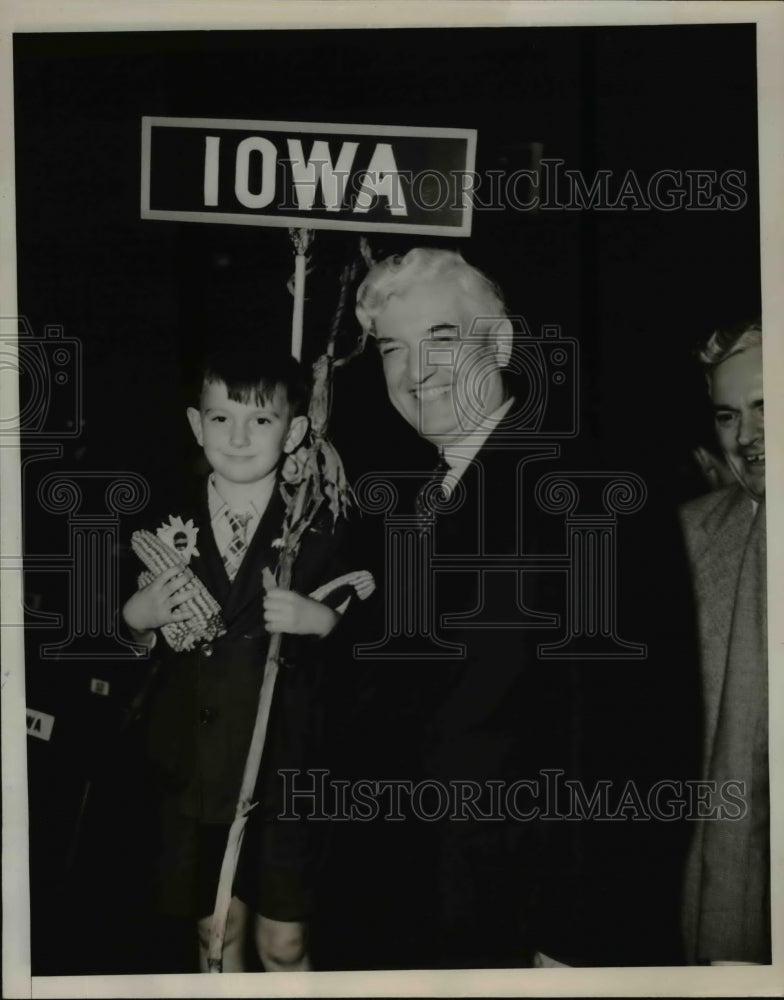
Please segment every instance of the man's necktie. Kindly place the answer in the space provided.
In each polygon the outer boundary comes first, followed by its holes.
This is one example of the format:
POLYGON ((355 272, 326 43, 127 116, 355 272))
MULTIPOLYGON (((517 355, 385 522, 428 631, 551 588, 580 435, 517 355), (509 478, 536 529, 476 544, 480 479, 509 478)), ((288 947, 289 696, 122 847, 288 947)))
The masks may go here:
POLYGON ((233 581, 241 563, 247 548, 246 532, 248 523, 251 517, 251 512, 241 512, 226 510, 226 516, 232 530, 232 537, 223 555, 223 561, 229 579, 233 581))
POLYGON ((415 501, 415 511, 423 529, 431 520, 436 511, 438 500, 447 496, 443 485, 445 477, 450 470, 450 466, 445 459, 443 451, 440 451, 438 462, 430 476, 417 493, 415 501))

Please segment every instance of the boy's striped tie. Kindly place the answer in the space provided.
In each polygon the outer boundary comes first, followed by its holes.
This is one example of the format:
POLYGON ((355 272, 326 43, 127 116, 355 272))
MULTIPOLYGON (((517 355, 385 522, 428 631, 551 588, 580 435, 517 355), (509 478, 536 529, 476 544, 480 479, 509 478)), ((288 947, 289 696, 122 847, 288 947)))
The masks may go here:
POLYGON ((246 511, 242 512, 227 510, 226 515, 232 530, 232 537, 223 555, 223 561, 229 579, 233 582, 247 548, 246 533, 248 523, 251 517, 251 513, 246 511))

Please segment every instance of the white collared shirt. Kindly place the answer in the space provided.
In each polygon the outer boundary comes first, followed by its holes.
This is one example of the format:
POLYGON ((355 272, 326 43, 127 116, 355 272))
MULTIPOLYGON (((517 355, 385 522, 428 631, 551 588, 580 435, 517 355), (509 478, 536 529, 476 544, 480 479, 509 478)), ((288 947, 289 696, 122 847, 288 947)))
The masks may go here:
POLYGON ((461 439, 445 445, 441 453, 449 467, 449 471, 445 475, 442 485, 447 495, 451 493, 468 466, 484 444, 491 433, 507 414, 514 402, 514 397, 510 397, 502 405, 489 415, 473 430, 461 439))
POLYGON ((247 505, 241 507, 230 507, 219 492, 215 484, 214 476, 210 475, 208 481, 208 508, 211 520, 211 525, 218 552, 222 558, 234 536, 227 514, 229 512, 249 515, 246 527, 245 542, 249 545, 271 498, 272 494, 278 483, 273 479, 271 490, 265 481, 263 490, 259 489, 250 494, 247 505))

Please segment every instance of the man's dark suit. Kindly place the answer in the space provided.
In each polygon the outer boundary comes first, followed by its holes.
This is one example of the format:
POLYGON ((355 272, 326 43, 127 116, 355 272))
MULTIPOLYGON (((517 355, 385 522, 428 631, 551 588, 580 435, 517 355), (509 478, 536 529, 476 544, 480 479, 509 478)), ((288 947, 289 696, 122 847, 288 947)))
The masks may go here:
MULTIPOLYGON (((419 691, 424 733, 422 753, 424 775, 445 782, 477 781, 484 789, 477 804, 481 813, 490 809, 487 781, 537 781, 543 768, 564 768, 568 761, 566 742, 556 737, 568 715, 569 691, 548 683, 536 660, 535 643, 543 638, 541 629, 514 627, 523 617, 522 606, 541 610, 541 577, 534 573, 494 572, 481 565, 493 557, 535 552, 542 540, 535 528, 539 518, 528 488, 521 490, 520 480, 535 476, 536 462, 525 467, 525 459, 533 457, 516 439, 511 418, 498 425, 463 472, 453 495, 457 507, 436 515, 433 552, 437 558, 484 557, 475 569, 444 568, 435 574, 435 626, 445 640, 465 645, 465 657, 424 667, 419 691), (560 698, 563 716, 554 710, 553 696, 560 698)), ((433 828, 435 926, 440 929, 441 962, 450 967, 529 965, 539 944, 536 915, 545 845, 539 823, 507 817, 493 820, 445 820, 433 828)), ((522 814, 538 804, 541 797, 524 786, 516 799, 522 814)))
MULTIPOLYGON (((416 777, 444 781, 541 780, 541 771, 562 771, 591 790, 593 781, 636 781, 643 792, 657 778, 678 779, 681 768, 692 775, 681 738, 690 727, 679 724, 694 709, 689 610, 677 581, 688 579, 675 524, 664 524, 653 507, 631 526, 619 524, 619 632, 622 638, 647 645, 646 659, 604 662, 539 658, 537 645, 558 641, 562 632, 541 622, 519 627, 529 611, 559 616, 562 629, 567 591, 564 572, 467 570, 446 564, 435 578, 435 624, 443 640, 465 644, 465 656, 445 661, 400 661, 393 670, 398 695, 401 760, 408 759, 416 777)), ((409 909, 424 908, 423 932, 436 939, 437 961, 448 968, 528 965, 537 950, 570 964, 628 964, 677 961, 677 887, 683 838, 677 824, 523 821, 513 818, 501 821, 413 822, 423 859, 409 909)), ((550 555, 568 552, 563 517, 544 512, 534 498, 535 483, 547 472, 581 471, 600 474, 604 464, 582 445, 570 445, 565 454, 533 459, 542 441, 514 433, 512 413, 490 436, 461 475, 454 509, 437 515, 433 544, 436 558, 530 554, 550 555)), ((518 798, 520 811, 547 804, 523 788, 518 798)), ((479 809, 490 805, 484 794, 479 809)))
MULTIPOLYGON (((428 713, 427 769, 438 776, 516 779, 538 778, 543 791, 542 772, 562 770, 590 793, 596 781, 613 780, 616 795, 632 779, 643 797, 652 783, 687 767, 691 736, 671 729, 687 717, 695 698, 692 627, 685 589, 673 584, 672 574, 686 570, 675 527, 648 497, 647 509, 617 521, 617 627, 619 638, 646 646, 645 659, 590 660, 541 658, 536 647, 560 640, 569 598, 564 574, 530 569, 517 579, 509 573, 464 574, 446 570, 438 603, 444 614, 483 606, 474 621, 487 627, 444 631, 449 640, 466 642, 467 660, 443 671, 438 695, 428 713), (559 626, 499 627, 493 623, 522 619, 522 607, 558 616, 559 626), (662 747, 662 728, 669 732, 668 746, 662 747)), ((675 957, 677 865, 682 858, 683 835, 670 824, 541 819, 537 824, 503 823, 513 841, 499 885, 513 885, 518 898, 508 897, 506 912, 489 901, 484 947, 518 924, 517 956, 525 956, 523 944, 571 964, 602 964, 667 961, 675 957), (642 873, 635 850, 647 853, 649 870, 642 873), (524 891, 531 893, 528 907, 520 907, 524 891), (637 894, 629 893, 629 880, 636 880, 637 894)), ((438 517, 435 553, 539 554, 543 559, 569 551, 563 516, 545 512, 534 496, 535 485, 546 473, 588 473, 576 483, 604 482, 613 469, 584 441, 563 445, 556 456, 531 461, 532 450, 512 428, 513 413, 489 437, 463 476, 466 500, 457 512, 438 517)))

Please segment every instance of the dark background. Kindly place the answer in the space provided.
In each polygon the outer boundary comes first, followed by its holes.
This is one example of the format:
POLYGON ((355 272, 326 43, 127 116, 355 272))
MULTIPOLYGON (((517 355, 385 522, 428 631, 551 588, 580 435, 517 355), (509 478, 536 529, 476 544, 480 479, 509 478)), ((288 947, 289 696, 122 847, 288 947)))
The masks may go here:
MULTIPOLYGON (((25 484, 26 553, 63 553, 68 546, 66 519, 39 510, 35 482, 51 470, 134 470, 163 497, 191 472, 198 456, 184 417, 180 386, 200 348, 226 336, 289 339, 293 259, 286 230, 140 220, 140 125, 142 115, 209 117, 477 128, 477 172, 527 167, 530 142, 589 176, 609 168, 615 186, 630 168, 644 181, 658 169, 745 170, 748 200, 742 210, 475 212, 473 237, 450 242, 504 287, 511 312, 524 315, 532 332, 553 323, 580 342, 581 424, 674 505, 700 490, 688 449, 707 435, 701 378, 691 363, 692 347, 716 326, 755 315, 760 308, 755 35, 753 24, 662 27, 44 34, 15 36, 15 106, 19 308, 36 332, 53 322, 82 343, 83 430, 77 439, 66 439, 60 460, 35 462, 25 484)), ((133 739, 115 735, 140 677, 126 664, 59 663, 39 657, 40 643, 63 637, 34 627, 27 631, 28 705, 57 716, 52 741, 30 740, 33 972, 135 972, 168 967, 174 930, 151 942, 145 926, 148 806, 133 739), (87 690, 91 675, 112 680, 112 697, 100 699, 87 690), (68 932, 86 918, 88 936, 68 932)), ((423 447, 387 404, 373 352, 337 372, 332 432, 351 474, 421 460, 423 447)), ((322 347, 336 303, 339 270, 356 252, 356 235, 320 231, 316 237, 306 311, 305 356, 311 359, 322 347)), ((63 578, 29 573, 27 603, 43 611, 63 611, 63 578)), ((380 251, 450 241, 386 236, 370 240, 380 251)), ((350 343, 358 328, 349 314, 343 336, 350 343)), ((341 962, 322 947, 321 968, 341 962)))

